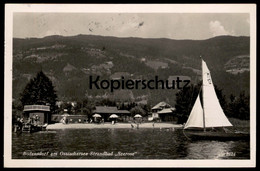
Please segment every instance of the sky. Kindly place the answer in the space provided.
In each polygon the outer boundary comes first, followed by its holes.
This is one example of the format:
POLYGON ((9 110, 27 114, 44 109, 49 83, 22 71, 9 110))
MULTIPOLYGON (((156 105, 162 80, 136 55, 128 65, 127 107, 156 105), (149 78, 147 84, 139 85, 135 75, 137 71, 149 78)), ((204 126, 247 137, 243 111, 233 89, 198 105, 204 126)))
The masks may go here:
POLYGON ((249 14, 245 13, 42 13, 36 12, 38 13, 25 12, 27 13, 14 13, 13 18, 13 37, 18 38, 30 38, 34 37, 41 38, 47 36, 54 35, 71 36, 80 34, 93 35, 124 37, 158 38, 181 39, 185 39, 202 40, 222 35, 243 36, 250 36, 250 31, 249 14))

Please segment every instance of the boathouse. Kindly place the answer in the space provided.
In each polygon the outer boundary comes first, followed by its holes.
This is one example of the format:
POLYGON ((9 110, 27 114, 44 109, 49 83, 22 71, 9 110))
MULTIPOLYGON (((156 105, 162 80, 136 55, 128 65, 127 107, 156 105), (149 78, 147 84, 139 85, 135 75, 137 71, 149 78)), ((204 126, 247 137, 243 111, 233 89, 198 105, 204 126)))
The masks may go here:
POLYGON ((95 108, 96 108, 93 112, 93 114, 97 114, 101 115, 101 116, 104 120, 105 122, 110 121, 110 118, 109 118, 112 114, 116 114, 118 117, 119 115, 118 120, 120 121, 124 121, 122 122, 129 120, 130 116, 130 112, 126 110, 118 110, 117 107, 100 106, 96 106, 95 108))
POLYGON ((44 105, 25 105, 24 108, 23 113, 24 111, 24 119, 27 120, 30 118, 37 118, 37 124, 39 125, 43 125, 47 123, 49 124, 51 120, 50 106, 44 105))

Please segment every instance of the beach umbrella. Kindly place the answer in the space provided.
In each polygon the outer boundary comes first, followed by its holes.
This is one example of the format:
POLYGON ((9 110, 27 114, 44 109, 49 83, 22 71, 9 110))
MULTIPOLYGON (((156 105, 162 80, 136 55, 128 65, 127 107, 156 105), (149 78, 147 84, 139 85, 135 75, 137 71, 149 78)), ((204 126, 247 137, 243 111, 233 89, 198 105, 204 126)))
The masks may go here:
POLYGON ((60 116, 66 117, 70 115, 66 113, 60 116))
POLYGON ((138 118, 140 118, 143 117, 139 114, 137 114, 133 117, 138 118))
POLYGON ((115 114, 113 114, 108 118, 118 118, 119 116, 115 114))
POLYGON ((93 117, 100 117, 102 116, 98 114, 94 114, 93 117))

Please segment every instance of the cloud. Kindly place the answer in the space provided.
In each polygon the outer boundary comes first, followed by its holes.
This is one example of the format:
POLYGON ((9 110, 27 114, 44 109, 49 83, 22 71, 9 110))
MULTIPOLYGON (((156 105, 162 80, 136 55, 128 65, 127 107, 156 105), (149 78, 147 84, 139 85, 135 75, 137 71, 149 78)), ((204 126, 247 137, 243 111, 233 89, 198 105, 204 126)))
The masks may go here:
POLYGON ((223 25, 218 21, 210 21, 209 25, 210 31, 213 35, 214 36, 227 35, 231 35, 231 33, 226 30, 225 29, 223 25))

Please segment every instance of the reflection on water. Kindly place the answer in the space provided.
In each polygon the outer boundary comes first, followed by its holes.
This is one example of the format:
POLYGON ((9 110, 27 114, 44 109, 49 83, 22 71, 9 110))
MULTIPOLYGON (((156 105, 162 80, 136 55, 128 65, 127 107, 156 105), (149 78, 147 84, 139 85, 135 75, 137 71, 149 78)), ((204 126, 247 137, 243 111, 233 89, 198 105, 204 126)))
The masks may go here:
POLYGON ((186 158, 191 159, 203 159, 207 158, 212 159, 231 158, 235 157, 236 159, 236 152, 232 151, 232 147, 237 143, 233 141, 222 142, 214 141, 200 141, 202 142, 189 143, 187 146, 187 154, 188 154, 186 158))
POLYGON ((65 158, 74 159, 146 159, 249 159, 250 153, 249 146, 249 142, 245 141, 227 141, 223 142, 219 141, 195 141, 193 142, 186 139, 181 130, 163 129, 86 129, 82 130, 58 130, 49 132, 25 133, 19 134, 13 133, 12 140, 12 158, 15 159, 26 158, 35 159, 39 158, 43 159, 48 158, 67 159, 65 158))

